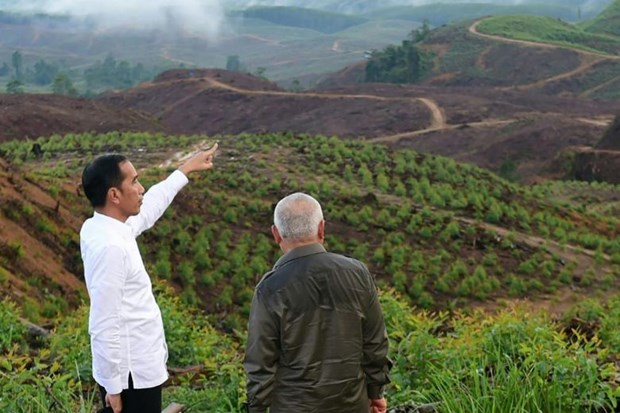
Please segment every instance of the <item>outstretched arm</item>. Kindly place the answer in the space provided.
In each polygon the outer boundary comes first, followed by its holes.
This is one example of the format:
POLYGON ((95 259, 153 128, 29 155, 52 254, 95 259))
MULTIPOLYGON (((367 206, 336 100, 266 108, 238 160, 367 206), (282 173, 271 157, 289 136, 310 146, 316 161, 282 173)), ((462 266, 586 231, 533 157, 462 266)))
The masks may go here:
POLYGON ((192 172, 209 170, 213 167, 213 157, 218 146, 216 142, 209 150, 199 152, 190 158, 166 179, 153 186, 145 193, 142 206, 139 214, 128 219, 126 223, 132 227, 134 236, 136 237, 146 230, 152 227, 155 223, 163 214, 173 200, 176 195, 188 182, 187 175, 192 172))
POLYGON ((182 165, 178 168, 186 177, 189 173, 197 171, 202 171, 210 169, 213 167, 213 158, 218 147, 216 142, 212 147, 205 151, 201 151, 193 156, 182 165))

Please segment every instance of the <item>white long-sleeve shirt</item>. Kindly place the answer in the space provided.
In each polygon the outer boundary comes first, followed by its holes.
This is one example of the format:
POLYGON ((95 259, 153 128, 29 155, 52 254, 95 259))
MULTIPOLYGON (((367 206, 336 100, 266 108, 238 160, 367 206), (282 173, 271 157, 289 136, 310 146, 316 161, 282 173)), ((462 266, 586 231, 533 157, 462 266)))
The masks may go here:
POLYGON ((90 299, 89 332, 91 339, 93 374, 95 380, 111 394, 117 394, 128 387, 128 378, 131 373, 135 389, 156 387, 168 379, 166 364, 168 355, 161 313, 152 292, 152 285, 143 263, 135 238, 149 228, 160 218, 175 196, 189 181, 181 171, 175 171, 168 178, 152 187, 144 196, 140 213, 129 218, 125 223, 97 212, 84 222, 80 232, 81 248, 86 283, 90 299))

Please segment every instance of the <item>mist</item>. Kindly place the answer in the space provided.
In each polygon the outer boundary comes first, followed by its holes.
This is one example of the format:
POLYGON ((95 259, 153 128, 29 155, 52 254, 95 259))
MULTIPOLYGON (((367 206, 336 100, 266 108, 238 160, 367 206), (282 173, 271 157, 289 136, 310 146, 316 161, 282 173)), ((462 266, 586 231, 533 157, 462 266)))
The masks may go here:
POLYGON ((107 31, 112 30, 167 30, 188 35, 196 35, 216 39, 224 23, 224 12, 221 0, 105 0, 101 1, 83 0, 0 0, 0 11, 29 14, 36 13, 71 16, 77 21, 88 22, 89 27, 94 25, 97 30, 107 31))

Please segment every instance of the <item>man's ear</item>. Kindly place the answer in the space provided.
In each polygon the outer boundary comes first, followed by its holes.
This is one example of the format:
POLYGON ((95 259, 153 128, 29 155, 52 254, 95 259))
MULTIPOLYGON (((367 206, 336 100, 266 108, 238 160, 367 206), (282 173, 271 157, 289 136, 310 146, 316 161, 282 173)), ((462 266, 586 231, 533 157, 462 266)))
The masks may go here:
POLYGON ((282 242, 282 238, 276 226, 272 224, 271 229, 272 235, 276 243, 279 244, 282 242))
POLYGON ((110 187, 107 193, 107 198, 110 203, 114 204, 118 204, 119 202, 119 189, 115 187, 110 187))
POLYGON ((325 238, 325 220, 321 220, 318 227, 318 233, 317 235, 320 242, 323 243, 325 238))

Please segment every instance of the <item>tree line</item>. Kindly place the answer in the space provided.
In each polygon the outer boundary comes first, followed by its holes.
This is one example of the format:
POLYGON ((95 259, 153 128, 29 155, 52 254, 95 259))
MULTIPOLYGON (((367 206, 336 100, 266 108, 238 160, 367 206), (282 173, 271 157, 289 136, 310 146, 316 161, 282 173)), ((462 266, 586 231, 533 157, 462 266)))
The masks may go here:
POLYGON ((389 45, 381 51, 377 50, 373 50, 367 64, 365 73, 367 82, 410 83, 414 83, 420 80, 428 70, 430 60, 426 53, 419 47, 419 43, 426 39, 430 32, 429 22, 425 20, 421 27, 410 32, 408 39, 402 41, 401 45, 389 45))
POLYGON ((112 88, 128 88, 144 81, 150 80, 164 68, 147 67, 142 63, 133 64, 124 60, 118 60, 109 54, 103 61, 98 61, 81 71, 70 68, 64 61, 48 61, 44 59, 40 59, 30 66, 26 65, 21 51, 17 50, 12 53, 10 64, 5 61, 0 66, 0 76, 9 78, 5 87, 7 93, 16 94, 23 93, 27 85, 38 87, 48 87, 53 94, 76 96, 77 94, 89 95, 101 90, 112 88), (80 93, 76 84, 83 85, 84 91, 80 93))

